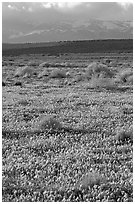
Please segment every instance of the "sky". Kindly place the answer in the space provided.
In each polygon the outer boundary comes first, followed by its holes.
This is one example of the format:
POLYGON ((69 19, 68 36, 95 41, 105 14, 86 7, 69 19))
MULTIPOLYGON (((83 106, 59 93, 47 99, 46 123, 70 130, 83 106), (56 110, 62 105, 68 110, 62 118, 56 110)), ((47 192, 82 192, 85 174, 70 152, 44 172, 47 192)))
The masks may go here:
POLYGON ((58 24, 56 23, 63 21, 76 22, 83 22, 89 19, 95 19, 115 21, 117 20, 124 21, 133 21, 133 4, 128 1, 126 2, 68 2, 55 2, 49 1, 47 2, 3 2, 2 5, 2 42, 11 42, 15 40, 19 42, 19 37, 26 36, 33 34, 39 35, 44 32, 45 29, 49 29, 49 25, 58 24))

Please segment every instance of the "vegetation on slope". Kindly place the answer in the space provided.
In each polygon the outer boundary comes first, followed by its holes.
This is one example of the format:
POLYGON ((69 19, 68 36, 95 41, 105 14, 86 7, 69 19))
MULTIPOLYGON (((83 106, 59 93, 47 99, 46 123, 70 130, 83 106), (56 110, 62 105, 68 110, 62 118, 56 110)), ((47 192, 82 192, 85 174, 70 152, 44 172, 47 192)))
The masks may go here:
MULTIPOLYGON (((133 52, 133 40, 131 39, 120 39, 122 40, 116 39, 110 39, 108 40, 89 40, 81 41, 66 41, 61 43, 57 43, 53 45, 52 46, 52 42, 50 47, 50 45, 40 46, 35 44, 32 46, 28 44, 26 45, 28 46, 24 47, 23 43, 21 48, 19 48, 16 44, 16 47, 12 45, 10 46, 12 47, 11 49, 9 44, 9 48, 4 49, 4 44, 2 50, 2 54, 3 56, 7 56, 11 55, 12 56, 24 54, 42 54, 57 55, 65 53, 92 53, 119 52, 133 52)), ((21 46, 20 44, 19 47, 21 46)))

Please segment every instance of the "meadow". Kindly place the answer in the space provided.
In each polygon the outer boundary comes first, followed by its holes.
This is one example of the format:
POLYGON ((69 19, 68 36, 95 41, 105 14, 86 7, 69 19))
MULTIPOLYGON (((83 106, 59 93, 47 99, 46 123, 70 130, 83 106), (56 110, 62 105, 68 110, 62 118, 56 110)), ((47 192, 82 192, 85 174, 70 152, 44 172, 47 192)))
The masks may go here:
POLYGON ((54 56, 43 54, 12 56, 3 56, 2 61, 2 156, 2 201, 7 202, 63 202, 67 201, 72 202, 132 202, 133 200, 133 103, 133 58, 132 53, 120 53, 103 53, 71 54, 73 53, 54 55, 54 56))

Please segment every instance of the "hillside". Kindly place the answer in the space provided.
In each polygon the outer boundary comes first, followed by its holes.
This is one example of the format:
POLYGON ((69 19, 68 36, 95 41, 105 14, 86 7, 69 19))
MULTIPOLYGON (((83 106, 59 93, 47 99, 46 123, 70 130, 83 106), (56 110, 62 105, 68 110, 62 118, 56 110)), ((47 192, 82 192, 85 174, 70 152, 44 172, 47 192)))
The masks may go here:
POLYGON ((2 47, 2 55, 5 56, 11 55, 12 56, 24 54, 46 54, 55 55, 63 53, 95 53, 114 52, 133 52, 133 40, 131 39, 109 39, 105 40, 94 40, 74 41, 66 41, 41 43, 36 43, 16 44, 3 44, 2 47))

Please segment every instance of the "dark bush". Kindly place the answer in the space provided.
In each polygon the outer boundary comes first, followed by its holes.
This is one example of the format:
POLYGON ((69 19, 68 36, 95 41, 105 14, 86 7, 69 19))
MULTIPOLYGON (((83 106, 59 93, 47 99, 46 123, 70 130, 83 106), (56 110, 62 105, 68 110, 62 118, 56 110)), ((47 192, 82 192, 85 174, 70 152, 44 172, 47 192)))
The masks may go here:
POLYGON ((2 82, 2 86, 6 86, 6 84, 3 80, 2 82))
POLYGON ((18 81, 13 84, 16 86, 22 86, 22 82, 18 81))
POLYGON ((62 127, 60 123, 59 124, 59 120, 58 122, 54 117, 50 116, 45 116, 41 118, 41 119, 37 124, 37 129, 42 132, 42 131, 49 130, 53 131, 60 130, 62 127))
POLYGON ((117 134, 116 139, 120 142, 128 141, 129 139, 129 141, 133 141, 133 130, 128 131, 122 130, 117 134))
POLYGON ((119 77, 120 79, 123 83, 128 82, 128 81, 132 83, 133 79, 133 72, 130 70, 125 70, 121 72, 119 77))

